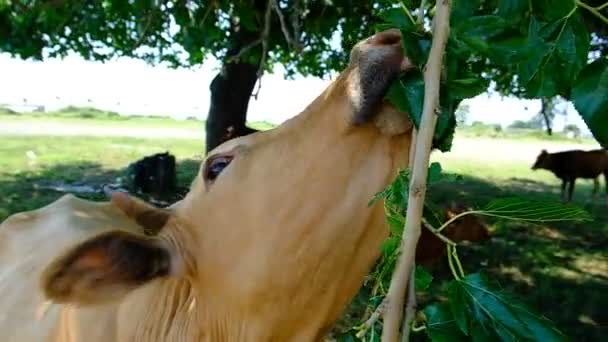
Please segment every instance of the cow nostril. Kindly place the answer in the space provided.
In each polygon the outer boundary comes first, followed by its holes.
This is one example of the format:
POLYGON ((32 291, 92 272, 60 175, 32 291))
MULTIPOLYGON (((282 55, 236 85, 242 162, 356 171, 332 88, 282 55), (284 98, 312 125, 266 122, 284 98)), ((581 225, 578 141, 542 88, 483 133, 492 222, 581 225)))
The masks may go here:
POLYGON ((387 30, 389 31, 384 31, 376 34, 372 39, 370 42, 371 45, 391 45, 400 44, 401 39, 401 35, 399 30, 387 30))

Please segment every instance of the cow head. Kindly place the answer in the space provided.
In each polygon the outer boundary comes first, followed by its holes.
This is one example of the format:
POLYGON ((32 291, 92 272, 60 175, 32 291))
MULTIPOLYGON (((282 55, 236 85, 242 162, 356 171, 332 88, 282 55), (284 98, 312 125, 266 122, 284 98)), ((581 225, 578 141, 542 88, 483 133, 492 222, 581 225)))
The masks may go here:
POLYGON ((384 99, 388 87, 398 74, 411 68, 409 60, 403 55, 399 30, 390 30, 379 33, 357 44, 352 50, 349 66, 319 96, 298 115, 274 129, 232 139, 213 149, 204 160, 187 196, 169 211, 160 212, 123 194, 116 195, 113 201, 133 218, 145 214, 166 225, 155 238, 147 238, 117 233, 108 233, 81 244, 53 262, 42 277, 46 296, 60 302, 95 303, 120 296, 156 278, 174 277, 189 282, 196 293, 198 305, 214 312, 237 311, 252 324, 263 321, 277 340, 289 340, 296 330, 308 329, 314 335, 327 328, 356 292, 379 254, 382 241, 388 235, 382 202, 368 208, 369 201, 393 179, 399 168, 406 167, 412 125, 406 114, 399 112, 384 99))
MULTIPOLYGON (((454 220, 445 230, 445 235, 453 241, 458 243, 463 241, 476 242, 484 241, 490 238, 490 233, 488 227, 478 216, 472 215, 464 215, 454 220)), ((460 214, 468 211, 472 211, 472 208, 463 205, 452 201, 446 211, 446 218, 449 220, 454 218, 460 214)))
POLYGON ((550 159, 550 155, 544 148, 539 155, 538 155, 536 160, 532 167, 530 168, 533 170, 541 169, 545 169, 550 166, 549 165, 550 159))

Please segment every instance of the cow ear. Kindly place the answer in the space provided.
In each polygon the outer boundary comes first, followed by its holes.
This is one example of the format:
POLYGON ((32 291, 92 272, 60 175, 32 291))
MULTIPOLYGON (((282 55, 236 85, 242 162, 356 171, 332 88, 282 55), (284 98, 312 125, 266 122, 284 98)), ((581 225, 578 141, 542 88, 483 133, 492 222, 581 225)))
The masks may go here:
POLYGON ((165 225, 170 216, 170 210, 158 208, 146 203, 145 202, 127 194, 122 192, 115 192, 111 194, 111 203, 136 222, 143 228, 146 233, 153 235, 157 234, 165 225))
POLYGON ((156 278, 167 276, 171 273, 172 257, 168 249, 162 246, 158 240, 119 231, 112 231, 85 241, 51 263, 44 271, 42 275, 42 287, 46 297, 60 303, 93 304, 110 301, 121 298, 130 291, 156 278))

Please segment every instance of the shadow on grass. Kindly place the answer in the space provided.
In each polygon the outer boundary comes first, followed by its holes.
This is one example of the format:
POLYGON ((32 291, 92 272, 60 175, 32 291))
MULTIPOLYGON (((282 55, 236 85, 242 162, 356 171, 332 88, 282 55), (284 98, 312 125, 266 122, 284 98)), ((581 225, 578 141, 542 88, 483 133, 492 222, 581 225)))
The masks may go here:
MULTIPOLYGON (((505 291, 528 305, 535 311, 549 318, 567 335, 580 341, 602 341, 608 334, 608 259, 605 254, 608 249, 608 213, 604 196, 591 203, 586 202, 591 192, 591 187, 580 183, 574 203, 590 212, 594 220, 590 222, 563 222, 540 224, 483 218, 488 224, 492 232, 492 238, 488 241, 459 248, 459 256, 467 273, 482 271, 499 282, 505 291)), ((552 186, 530 180, 514 178, 499 185, 474 177, 464 176, 459 181, 438 183, 430 187, 428 195, 435 203, 445 206, 453 200, 477 209, 495 198, 514 196, 542 200, 559 200, 559 182, 552 186)), ((418 294, 418 308, 422 309, 429 303, 444 300, 446 292, 444 286, 452 277, 446 260, 431 272, 435 279, 427 292, 418 294)), ((363 288, 339 323, 337 331, 358 324, 367 303, 367 294, 369 289, 363 288)), ((427 340, 425 333, 418 333, 412 340, 419 341, 427 340)))
MULTIPOLYGON (((119 169, 107 169, 94 162, 83 161, 74 163, 58 164, 48 167, 41 168, 33 171, 25 171, 9 174, 0 172, 0 222, 13 213, 36 209, 49 204, 67 193, 73 193, 79 197, 94 200, 107 200, 107 197, 103 191, 103 187, 109 184, 119 184, 124 183, 127 175, 127 165, 119 169), (84 192, 69 191, 80 186, 90 188, 84 192), (59 191, 55 189, 58 185, 67 187, 67 191, 59 191)), ((200 166, 200 161, 191 159, 177 160, 177 176, 178 192, 167 197, 156 199, 171 203, 183 197, 200 166)), ((141 194, 132 194, 149 201, 151 197, 141 194)))
MULTIPOLYGON (((500 282, 503 288, 555 322, 560 329, 570 337, 583 341, 600 341, 608 332, 608 258, 606 254, 608 247, 608 213, 604 191, 595 201, 591 201, 591 185, 579 181, 573 203, 588 211, 594 219, 589 222, 558 222, 535 224, 525 222, 484 218, 491 226, 493 236, 491 240, 476 246, 458 249, 469 272, 481 269, 500 282)), ((503 197, 516 196, 531 199, 559 201, 560 183, 557 179, 554 186, 525 179, 513 178, 499 186, 475 177, 464 177, 456 183, 439 183, 429 191, 429 197, 441 204, 453 199, 474 207, 481 207, 493 199, 503 197)), ((449 271, 445 267, 439 276, 445 279, 450 279, 449 271)))

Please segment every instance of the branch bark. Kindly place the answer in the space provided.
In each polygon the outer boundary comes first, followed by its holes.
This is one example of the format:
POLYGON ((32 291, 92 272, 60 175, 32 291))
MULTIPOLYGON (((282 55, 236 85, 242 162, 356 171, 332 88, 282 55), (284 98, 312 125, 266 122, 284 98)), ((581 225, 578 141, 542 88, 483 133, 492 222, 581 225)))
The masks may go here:
POLYGON ((445 48, 449 32, 449 20, 451 4, 451 0, 440 0, 437 4, 436 15, 434 19, 433 39, 429 56, 424 72, 425 92, 423 111, 419 130, 417 135, 416 148, 408 201, 404 231, 401 242, 401 253, 394 272, 386 299, 386 307, 382 337, 382 342, 398 342, 400 324, 402 319, 405 293, 414 264, 416 247, 421 231, 421 221, 426 191, 426 180, 433 135, 437 119, 437 108, 439 104, 439 95, 440 79, 445 48))
POLYGON ((407 298, 408 298, 405 310, 405 318, 403 322, 402 329, 401 342, 409 342, 410 330, 411 325, 416 313, 417 305, 415 290, 415 262, 412 266, 412 269, 410 277, 409 284, 407 292, 408 294, 407 298))

